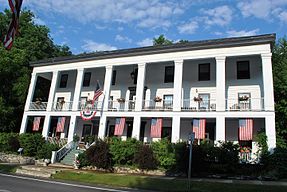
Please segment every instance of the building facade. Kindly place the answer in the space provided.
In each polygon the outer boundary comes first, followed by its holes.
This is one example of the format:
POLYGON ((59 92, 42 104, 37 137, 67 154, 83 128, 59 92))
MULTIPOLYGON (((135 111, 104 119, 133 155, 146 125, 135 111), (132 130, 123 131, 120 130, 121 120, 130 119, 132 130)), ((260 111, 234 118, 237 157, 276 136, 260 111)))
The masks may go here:
MULTIPOLYGON (((122 138, 133 137, 145 142, 160 139, 150 137, 151 118, 158 117, 162 118, 162 137, 168 137, 172 142, 185 141, 192 130, 192 120, 196 118, 206 118, 206 138, 212 142, 225 141, 231 141, 238 142, 238 136, 239 120, 243 118, 253 118, 253 137, 260 131, 265 131, 268 139, 268 147, 272 150, 276 145, 275 120, 271 52, 271 47, 275 40, 274 34, 256 36, 219 39, 161 46, 155 46, 95 53, 61 58, 55 58, 31 63, 33 70, 22 122, 20 133, 33 131, 33 118, 41 117, 39 132, 45 137, 61 137, 72 141, 75 134, 82 139, 87 136, 94 135, 101 138, 114 135, 115 119, 121 117, 125 118, 125 126, 122 138), (95 101, 96 114, 92 119, 86 121, 81 118, 80 113, 90 100, 92 100, 98 83, 102 86, 103 94, 95 101), (65 117, 64 130, 60 133, 56 133, 58 117, 65 117), (40 89, 43 94, 39 94, 40 89)), ((249 142, 253 145, 254 140, 249 142)))

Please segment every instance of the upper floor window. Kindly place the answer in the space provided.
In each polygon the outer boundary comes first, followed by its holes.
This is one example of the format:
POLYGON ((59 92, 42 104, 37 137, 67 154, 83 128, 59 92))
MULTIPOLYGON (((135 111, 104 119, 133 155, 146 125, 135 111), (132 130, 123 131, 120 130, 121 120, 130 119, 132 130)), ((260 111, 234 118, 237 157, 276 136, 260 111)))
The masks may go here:
POLYGON ((69 74, 62 74, 61 76, 60 83, 59 87, 62 88, 66 88, 67 87, 68 75, 69 74))
POLYGON ((85 72, 84 74, 83 87, 87 87, 90 86, 91 72, 85 72))
POLYGON ((210 80, 210 63, 207 63, 203 64, 199 64, 198 76, 198 80, 201 81, 206 81, 210 80))
POLYGON ((174 66, 166 66, 165 68, 165 72, 164 83, 173 83, 174 81, 174 66))
POLYGON ((173 95, 164 95, 163 98, 163 104, 164 108, 171 109, 173 105, 173 95))
POLYGON ((249 61, 238 61, 237 64, 237 79, 250 79, 250 66, 249 61))
POLYGON ((117 71, 115 70, 113 70, 112 77, 112 85, 115 85, 116 81, 116 77, 117 71))

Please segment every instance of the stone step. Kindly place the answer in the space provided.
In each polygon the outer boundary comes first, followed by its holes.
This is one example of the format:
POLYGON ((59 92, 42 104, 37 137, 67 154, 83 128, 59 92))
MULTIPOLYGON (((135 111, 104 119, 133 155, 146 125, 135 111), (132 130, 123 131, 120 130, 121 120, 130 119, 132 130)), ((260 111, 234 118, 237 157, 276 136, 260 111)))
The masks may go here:
POLYGON ((38 171, 34 170, 18 169, 16 170, 16 174, 18 174, 32 176, 37 177, 50 178, 52 174, 48 172, 38 171))
POLYGON ((56 174, 57 170, 52 168, 44 167, 42 167, 30 165, 28 166, 21 166, 22 171, 23 170, 34 171, 45 172, 53 174, 56 174))
POLYGON ((55 163, 53 164, 49 164, 48 167, 57 168, 71 169, 75 168, 71 165, 65 165, 61 163, 55 163))

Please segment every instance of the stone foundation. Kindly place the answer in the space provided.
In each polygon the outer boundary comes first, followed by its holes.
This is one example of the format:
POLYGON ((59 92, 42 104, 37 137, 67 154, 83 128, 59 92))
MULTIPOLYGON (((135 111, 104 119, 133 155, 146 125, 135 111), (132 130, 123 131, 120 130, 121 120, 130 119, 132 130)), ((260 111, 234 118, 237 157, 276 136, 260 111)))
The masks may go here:
POLYGON ((19 155, 13 154, 8 154, 0 152, 0 163, 4 163, 19 164, 34 164, 35 162, 35 158, 31 157, 27 157, 19 155))

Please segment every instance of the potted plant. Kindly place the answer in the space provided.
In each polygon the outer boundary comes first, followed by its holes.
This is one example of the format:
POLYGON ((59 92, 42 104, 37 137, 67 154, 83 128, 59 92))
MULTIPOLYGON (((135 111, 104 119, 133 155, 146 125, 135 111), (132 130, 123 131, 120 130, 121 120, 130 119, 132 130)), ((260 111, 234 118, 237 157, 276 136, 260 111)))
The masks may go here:
POLYGON ((162 98, 158 96, 157 95, 154 99, 154 102, 161 102, 162 100, 162 98))
POLYGON ((42 103, 42 99, 40 98, 36 98, 35 104, 36 103, 37 105, 41 105, 42 103))
POLYGON ((245 101, 249 100, 249 97, 245 95, 240 97, 239 96, 239 101, 245 101))
POLYGON ((125 101, 125 99, 123 98, 119 98, 116 100, 120 103, 124 103, 125 101))
POLYGON ((193 100, 197 102, 201 102, 202 100, 202 99, 199 95, 198 97, 194 97, 193 100))

